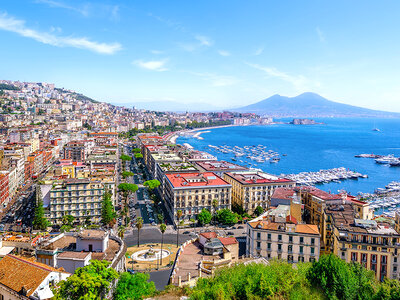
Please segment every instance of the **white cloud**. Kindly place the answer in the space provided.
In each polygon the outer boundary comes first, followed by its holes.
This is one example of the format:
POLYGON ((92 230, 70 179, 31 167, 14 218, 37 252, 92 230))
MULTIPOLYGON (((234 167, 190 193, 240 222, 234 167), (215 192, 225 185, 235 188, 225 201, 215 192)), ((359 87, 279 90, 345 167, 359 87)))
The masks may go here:
POLYGON ((195 39, 199 41, 201 46, 205 46, 209 47, 210 46, 213 44, 212 40, 208 37, 201 35, 197 35, 196 34, 195 39))
POLYGON ((303 75, 291 75, 284 72, 280 71, 275 68, 271 67, 267 67, 256 64, 247 63, 249 66, 264 72, 271 77, 274 77, 284 81, 288 82, 294 86, 297 90, 303 90, 308 89, 312 86, 316 87, 320 85, 319 84, 318 82, 313 83, 303 75))
POLYGON ((61 8, 77 12, 82 15, 87 17, 89 14, 89 6, 87 5, 81 6, 83 7, 71 6, 60 1, 48 0, 36 0, 36 3, 40 3, 45 4, 51 7, 60 8, 61 8))
POLYGON ((325 35, 321 29, 317 26, 316 29, 317 34, 320 41, 322 43, 326 41, 325 35))
POLYGON ((230 86, 236 84, 239 80, 236 78, 232 76, 221 75, 210 73, 206 73, 188 72, 191 74, 201 77, 206 80, 210 82, 212 86, 217 87, 230 86))
POLYGON ((224 57, 229 56, 232 54, 230 52, 223 50, 218 50, 218 54, 222 56, 226 56, 224 57))
POLYGON ((264 50, 264 47, 260 47, 256 49, 253 55, 257 56, 262 54, 264 50))
POLYGON ((42 43, 58 47, 71 47, 88 50, 102 54, 113 54, 118 51, 122 49, 121 45, 118 43, 103 43, 92 41, 85 37, 77 37, 59 36, 55 34, 53 29, 49 32, 41 32, 34 29, 31 29, 25 26, 25 21, 13 18, 4 13, 0 15, 0 30, 3 30, 16 33, 24 37, 30 38, 42 43))
POLYGON ((162 71, 166 71, 168 70, 165 66, 167 62, 167 60, 163 60, 155 61, 157 60, 151 61, 149 61, 137 60, 133 62, 133 64, 140 67, 144 69, 162 72, 162 71))
POLYGON ((163 54, 163 51, 157 50, 150 50, 151 53, 157 55, 163 54))

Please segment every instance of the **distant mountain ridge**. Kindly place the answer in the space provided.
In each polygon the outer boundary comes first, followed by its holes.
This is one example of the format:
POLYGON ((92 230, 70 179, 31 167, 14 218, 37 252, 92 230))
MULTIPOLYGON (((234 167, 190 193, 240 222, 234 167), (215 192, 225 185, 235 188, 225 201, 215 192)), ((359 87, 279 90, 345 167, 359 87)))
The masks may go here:
POLYGON ((400 113, 382 111, 364 108, 336 102, 327 99, 315 93, 307 92, 294 97, 287 97, 276 94, 266 99, 250 105, 239 108, 231 109, 231 111, 256 113, 262 115, 277 117, 389 117, 396 118, 400 117, 400 113))

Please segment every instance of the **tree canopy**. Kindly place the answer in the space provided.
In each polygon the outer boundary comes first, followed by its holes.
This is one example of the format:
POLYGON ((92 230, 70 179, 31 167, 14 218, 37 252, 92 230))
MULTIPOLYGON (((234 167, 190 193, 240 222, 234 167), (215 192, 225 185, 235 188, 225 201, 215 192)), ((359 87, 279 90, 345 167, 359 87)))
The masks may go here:
POLYGON ((217 212, 217 218, 218 222, 223 224, 225 225, 229 225, 234 224, 238 222, 238 219, 236 215, 231 210, 227 209, 223 209, 218 211, 217 212))
POLYGON ((135 174, 133 172, 127 171, 123 171, 122 174, 121 174, 124 179, 129 178, 127 177, 131 177, 135 174))
POLYGON ((40 199, 39 199, 35 209, 33 224, 33 228, 35 229, 44 230, 50 225, 50 223, 44 216, 44 212, 43 201, 40 199))
POLYGON ((207 209, 203 208, 199 214, 197 216, 198 222, 202 225, 209 224, 211 222, 212 216, 210 212, 207 209))
POLYGON ((140 153, 135 153, 134 156, 137 160, 138 159, 143 158, 143 155, 140 153))
POLYGON ((264 211, 264 210, 261 206, 257 206, 254 212, 254 213, 256 216, 260 216, 264 211))
POLYGON ((109 290, 110 284, 114 279, 118 278, 118 273, 112 268, 108 268, 109 262, 105 261, 93 260, 86 267, 76 269, 75 273, 66 280, 59 283, 59 288, 55 290, 55 295, 54 299, 59 300, 88 300, 103 299, 109 290))
POLYGON ((107 192, 105 193, 104 194, 103 199, 101 207, 101 222, 104 226, 108 226, 112 225, 115 220, 116 216, 116 213, 115 213, 113 204, 111 200, 111 193, 107 192))
POLYGON ((148 282, 150 275, 142 273, 137 273, 133 275, 126 272, 121 274, 117 286, 115 290, 114 297, 115 300, 137 300, 152 296, 156 291, 154 282, 148 282))
POLYGON ((156 180, 148 180, 143 183, 143 185, 148 187, 151 191, 152 190, 160 186, 160 181, 156 180))
POLYGON ((141 149, 139 148, 135 148, 131 151, 134 153, 141 153, 141 149))
POLYGON ((131 161, 132 159, 132 157, 128 155, 122 154, 120 157, 121 160, 126 161, 131 161))
POLYGON ((126 183, 122 183, 118 185, 118 188, 121 192, 125 193, 136 192, 138 190, 138 186, 136 184, 126 183))

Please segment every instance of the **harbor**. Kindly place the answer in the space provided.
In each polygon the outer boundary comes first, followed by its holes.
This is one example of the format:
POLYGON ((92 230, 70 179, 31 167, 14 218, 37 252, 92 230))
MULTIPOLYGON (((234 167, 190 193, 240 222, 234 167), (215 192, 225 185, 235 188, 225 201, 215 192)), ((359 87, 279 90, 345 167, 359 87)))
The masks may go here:
POLYGON ((355 155, 355 157, 360 158, 370 158, 374 159, 377 164, 387 165, 395 167, 400 166, 400 157, 396 157, 396 156, 392 154, 386 155, 365 154, 364 154, 358 154, 360 155, 355 155))
MULTIPOLYGON (((281 159, 281 155, 277 152, 271 149, 267 149, 267 146, 263 145, 259 145, 241 146, 243 147, 235 146, 224 145, 218 146, 212 145, 208 145, 208 148, 212 149, 215 151, 226 154, 231 154, 231 160, 241 162, 239 163, 246 164, 252 166, 257 166, 257 163, 263 163, 267 162, 274 163, 278 163, 281 159), (241 158, 246 158, 254 162, 246 162, 241 158)), ((286 156, 284 153, 282 156, 286 156)))
POLYGON ((343 167, 339 167, 341 168, 336 168, 324 170, 320 170, 316 172, 303 172, 296 174, 282 174, 279 176, 294 180, 299 185, 305 185, 309 186, 317 184, 323 184, 332 182, 341 183, 342 180, 356 179, 361 178, 368 178, 368 175, 362 174, 358 172, 347 169, 343 167))

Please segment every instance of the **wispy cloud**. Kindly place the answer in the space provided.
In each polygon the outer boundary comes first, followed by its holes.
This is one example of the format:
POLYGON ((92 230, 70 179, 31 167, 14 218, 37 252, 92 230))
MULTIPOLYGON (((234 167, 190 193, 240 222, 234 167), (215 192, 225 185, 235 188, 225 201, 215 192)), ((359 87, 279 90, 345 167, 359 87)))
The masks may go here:
POLYGON ((220 75, 212 73, 207 73, 191 72, 187 72, 191 74, 198 76, 211 83, 211 85, 215 87, 219 87, 230 86, 235 84, 240 81, 236 78, 237 77, 222 75, 220 75))
POLYGON ((164 60, 155 60, 149 61, 137 60, 132 63, 132 64, 144 69, 155 71, 159 71, 160 72, 169 70, 165 67, 165 66, 168 60, 166 59, 164 60))
POLYGON ((223 50, 218 50, 218 54, 222 56, 226 56, 224 57, 229 56, 232 54, 230 52, 223 50))
POLYGON ((319 26, 316 27, 316 32, 321 43, 324 43, 326 40, 324 32, 319 28, 319 26))
POLYGON ((258 47, 253 54, 253 55, 258 56, 262 54, 264 50, 264 47, 258 47))
POLYGON ((69 10, 74 11, 84 16, 88 16, 89 14, 89 6, 90 5, 86 4, 80 7, 76 6, 72 6, 60 1, 50 0, 37 0, 34 2, 38 3, 45 4, 51 7, 57 8, 61 8, 69 10))
POLYGON ((201 46, 206 46, 208 47, 212 45, 213 43, 213 42, 209 37, 201 35, 197 35, 196 34, 195 39, 199 41, 201 46))
POLYGON ((310 88, 312 86, 317 86, 320 84, 318 83, 313 83, 303 75, 291 75, 287 73, 277 70, 276 68, 263 66, 257 64, 247 63, 249 66, 261 71, 265 72, 268 76, 280 79, 281 80, 288 82, 294 86, 297 90, 302 90, 310 88))
POLYGON ((165 52, 158 50, 150 50, 151 53, 157 55, 163 54, 165 52))
MULTIPOLYGON (((19 20, 4 13, 0 15, 0 30, 3 30, 19 34, 21 36, 33 39, 41 43, 50 45, 58 47, 70 47, 89 50, 97 53, 104 54, 113 54, 122 49, 121 45, 118 43, 103 43, 92 41, 85 37, 81 37, 61 36, 57 35, 53 27, 50 32, 43 32, 33 29, 26 27, 24 20, 19 20)), ((61 29, 57 30, 61 32, 61 29)))

